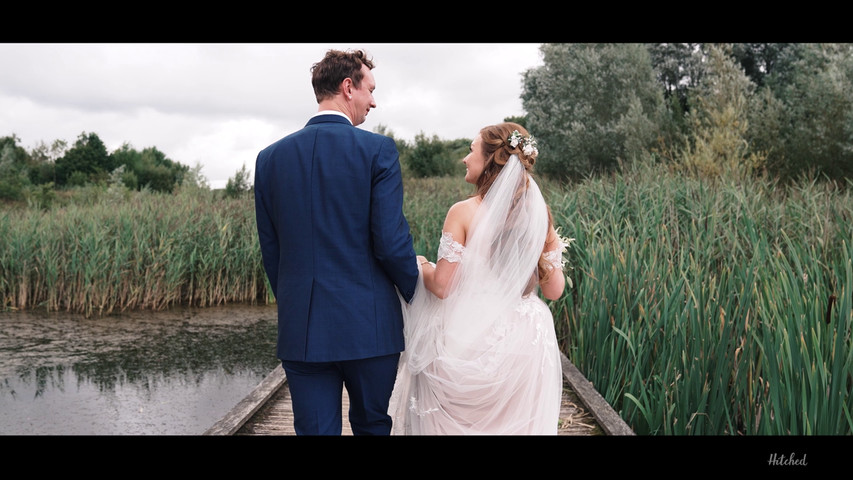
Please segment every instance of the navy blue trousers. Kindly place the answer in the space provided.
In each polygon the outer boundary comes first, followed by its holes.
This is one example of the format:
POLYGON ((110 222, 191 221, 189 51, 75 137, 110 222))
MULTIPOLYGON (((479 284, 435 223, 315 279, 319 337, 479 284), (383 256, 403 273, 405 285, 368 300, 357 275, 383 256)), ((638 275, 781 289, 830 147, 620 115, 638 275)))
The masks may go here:
POLYGON ((354 435, 390 435, 391 419, 387 412, 390 398, 395 381, 400 354, 355 360, 319 363, 282 361, 291 395, 294 415, 294 424, 297 435, 342 435, 342 398, 343 388, 347 389, 350 402, 349 420, 354 435))

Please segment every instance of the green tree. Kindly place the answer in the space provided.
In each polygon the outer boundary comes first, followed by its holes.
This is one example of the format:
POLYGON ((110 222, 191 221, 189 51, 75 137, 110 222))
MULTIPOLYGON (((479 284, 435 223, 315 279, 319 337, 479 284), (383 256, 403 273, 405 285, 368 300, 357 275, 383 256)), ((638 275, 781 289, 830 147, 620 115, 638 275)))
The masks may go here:
POLYGON ((153 147, 149 147, 142 150, 140 157, 140 168, 135 172, 140 186, 147 186, 155 191, 169 193, 182 183, 184 176, 189 169, 187 166, 181 165, 167 158, 164 153, 153 147))
POLYGON ((768 151, 768 165, 773 172, 784 178, 796 177, 805 173, 821 174, 834 179, 853 178, 853 46, 846 44, 792 44, 781 52, 772 72, 765 77, 766 84, 772 93, 773 99, 766 99, 765 103, 774 115, 774 122, 778 124, 778 135, 771 139, 759 131, 753 131, 752 136, 765 144, 768 151))
POLYGON ((19 139, 14 135, 0 138, 0 200, 7 200, 18 201, 23 199, 27 188, 30 184, 27 167, 28 157, 26 150, 18 145, 19 139))
POLYGON ((504 122, 510 122, 518 124, 527 129, 527 117, 528 116, 525 115, 521 116, 512 116, 504 118, 504 122))
MULTIPOLYGON (((385 125, 379 124, 374 128, 374 132, 388 137, 394 140, 400 158, 401 166, 405 169, 406 165, 405 160, 410 153, 412 146, 403 139, 396 138, 394 132, 385 125)), ((408 172, 404 172, 404 174, 408 174, 408 172)))
POLYGON ((59 185, 67 184, 73 173, 78 171, 79 175, 75 175, 75 184, 82 179, 89 182, 96 181, 100 178, 105 180, 109 174, 115 167, 113 161, 101 139, 94 133, 83 132, 78 137, 74 145, 60 158, 56 160, 56 178, 59 185))
POLYGON ((763 157, 766 171, 778 176, 787 169, 785 165, 787 157, 782 137, 787 117, 785 104, 775 96, 772 89, 765 84, 757 89, 750 99, 750 103, 748 111, 748 119, 747 140, 752 150, 763 157))
POLYGON ((522 99, 524 108, 527 112, 527 127, 539 139, 540 157, 537 166, 543 174, 561 177, 571 177, 613 169, 622 161, 629 161, 647 152, 657 141, 658 126, 665 117, 663 97, 653 69, 648 49, 643 44, 543 44, 541 48, 544 64, 524 72, 522 99))
POLYGON ((689 100, 690 94, 701 82, 705 74, 707 57, 705 44, 697 43, 653 43, 647 45, 655 75, 663 92, 665 109, 665 118, 659 123, 658 140, 651 151, 664 160, 677 162, 679 153, 687 146, 691 128, 687 121, 691 106, 689 100))
POLYGON ((48 145, 42 141, 37 144, 30 152, 30 166, 29 171, 30 181, 35 185, 39 185, 56 182, 56 175, 55 162, 64 155, 67 150, 68 146, 66 141, 57 139, 48 145))
POLYGON ((691 141, 681 157, 681 165, 691 174, 713 178, 724 176, 731 178, 746 178, 762 166, 763 157, 753 152, 747 140, 749 107, 754 85, 731 55, 730 46, 713 46, 709 47, 708 65, 701 82, 690 93, 691 108, 689 116, 691 128, 691 141))
POLYGON ((415 177, 424 177, 454 175, 463 169, 461 159, 465 156, 471 140, 461 139, 446 141, 440 140, 437 135, 429 137, 422 132, 416 135, 414 146, 407 153, 404 160, 408 173, 415 177))
POLYGON ((665 100, 681 112, 685 113, 689 111, 688 95, 690 91, 700 83, 704 74, 706 54, 702 43, 654 43, 647 45, 655 75, 663 90, 665 100))
POLYGON ((784 43, 736 43, 731 45, 730 55, 737 61, 746 74, 757 87, 762 87, 765 83, 765 78, 775 72, 777 66, 784 53, 792 44, 784 43))
POLYGON ((203 166, 198 161, 195 166, 189 170, 184 176, 180 186, 195 189, 210 190, 209 182, 206 176, 202 174, 203 166))
POLYGON ((111 154, 116 166, 125 166, 125 170, 122 176, 125 186, 132 189, 140 189, 146 187, 154 191, 166 193, 173 192, 175 188, 181 184, 189 170, 189 167, 170 160, 166 155, 155 147, 144 148, 141 152, 135 150, 130 144, 126 143, 111 154))
POLYGON ((234 176, 228 179, 225 190, 225 195, 230 198, 236 198, 252 190, 252 186, 250 183, 251 176, 244 163, 241 169, 236 172, 234 176))

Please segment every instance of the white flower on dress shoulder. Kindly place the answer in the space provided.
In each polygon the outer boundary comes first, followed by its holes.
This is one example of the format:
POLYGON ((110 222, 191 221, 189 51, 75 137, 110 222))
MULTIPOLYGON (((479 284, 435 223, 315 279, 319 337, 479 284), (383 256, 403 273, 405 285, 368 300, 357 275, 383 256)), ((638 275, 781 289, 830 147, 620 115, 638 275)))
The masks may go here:
POLYGON ((567 247, 571 246, 571 244, 575 242, 576 239, 567 237, 561 235, 560 230, 561 227, 556 227, 555 232, 560 240, 561 246, 561 253, 567 252, 567 247))
MULTIPOLYGON (((561 245, 560 250, 561 254, 567 252, 569 246, 570 246, 574 243, 576 239, 567 237, 561 235, 560 231, 560 227, 556 227, 555 231, 559 239, 561 245)), ((564 269, 567 264, 568 264, 568 260, 565 255, 561 255, 561 265, 564 269)), ((569 288, 573 288, 573 283, 570 277, 567 274, 566 278, 569 286, 569 288)))

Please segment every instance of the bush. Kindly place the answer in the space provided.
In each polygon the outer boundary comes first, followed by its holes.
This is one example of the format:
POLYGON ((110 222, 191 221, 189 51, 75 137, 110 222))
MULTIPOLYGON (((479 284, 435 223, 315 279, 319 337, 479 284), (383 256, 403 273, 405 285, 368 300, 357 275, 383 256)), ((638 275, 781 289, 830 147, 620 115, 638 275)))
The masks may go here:
POLYGON ((462 171, 461 160, 465 155, 470 141, 463 139, 448 142, 442 141, 435 135, 429 138, 421 132, 415 138, 415 144, 403 159, 408 173, 417 178, 451 175, 462 171))

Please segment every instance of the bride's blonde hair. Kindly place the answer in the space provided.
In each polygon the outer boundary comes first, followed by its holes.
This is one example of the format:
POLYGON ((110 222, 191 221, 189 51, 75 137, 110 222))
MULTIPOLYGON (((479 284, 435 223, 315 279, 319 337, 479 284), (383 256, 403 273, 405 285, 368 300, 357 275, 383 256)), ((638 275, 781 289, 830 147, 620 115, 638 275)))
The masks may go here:
MULTIPOLYGON (((524 139, 530 137, 529 132, 522 126, 513 122, 504 122, 499 124, 487 126, 480 130, 482 152, 485 158, 484 170, 476 181, 476 195, 483 199, 512 154, 517 155, 527 174, 531 175, 537 156, 525 153, 521 143, 513 147, 508 140, 514 131, 518 131, 524 139)), ((538 281, 542 282, 546 281, 554 271, 549 262, 545 259, 543 254, 539 259, 537 270, 538 281)), ((553 217, 548 206, 548 223, 549 231, 553 224, 553 217)))

